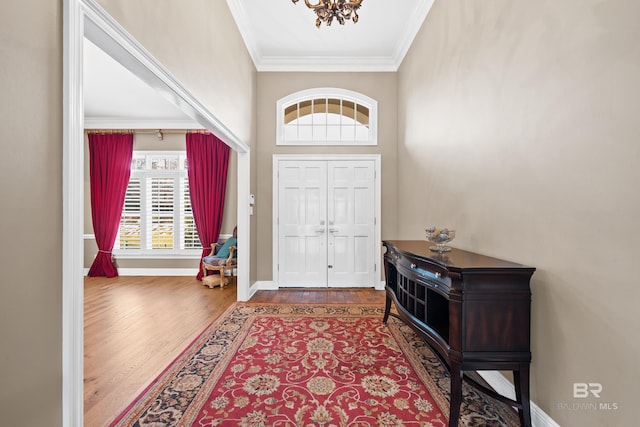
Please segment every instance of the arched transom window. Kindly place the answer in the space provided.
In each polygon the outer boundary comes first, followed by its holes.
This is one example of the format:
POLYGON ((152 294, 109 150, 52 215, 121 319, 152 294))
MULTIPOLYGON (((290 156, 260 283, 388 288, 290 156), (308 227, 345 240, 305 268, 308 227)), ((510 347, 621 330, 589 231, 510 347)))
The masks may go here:
POLYGON ((334 88, 317 88, 294 93, 282 99, 277 102, 277 145, 377 145, 377 102, 366 96, 356 92, 334 88))

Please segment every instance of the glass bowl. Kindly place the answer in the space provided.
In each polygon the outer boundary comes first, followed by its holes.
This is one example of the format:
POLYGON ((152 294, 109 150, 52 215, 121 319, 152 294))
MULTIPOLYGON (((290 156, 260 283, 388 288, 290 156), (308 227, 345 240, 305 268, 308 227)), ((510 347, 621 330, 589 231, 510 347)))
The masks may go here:
POLYGON ((439 253, 448 252, 452 250, 452 248, 445 245, 455 238, 455 230, 450 230, 447 228, 430 227, 425 229, 426 233, 426 239, 430 242, 435 244, 435 246, 431 246, 428 248, 432 251, 439 253))

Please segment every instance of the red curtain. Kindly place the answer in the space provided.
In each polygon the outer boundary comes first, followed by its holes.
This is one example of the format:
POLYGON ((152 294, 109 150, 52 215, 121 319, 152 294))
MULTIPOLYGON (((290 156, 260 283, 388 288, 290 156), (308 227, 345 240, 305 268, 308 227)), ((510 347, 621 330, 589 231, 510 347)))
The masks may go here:
POLYGON ((97 245, 99 250, 89 271, 88 276, 105 276, 110 278, 118 276, 118 270, 112 259, 112 251, 120 222, 127 187, 129 182, 133 149, 133 134, 89 134, 90 173, 91 202, 93 227, 97 245))
MULTIPOLYGON (((224 209, 227 176, 230 148, 214 135, 202 133, 187 133, 186 138, 186 152, 187 158, 189 187, 192 209, 196 226, 203 248, 202 257, 208 255, 211 249, 211 244, 217 242, 221 228, 224 209)), ((201 264, 196 279, 201 280, 203 276, 201 264)))

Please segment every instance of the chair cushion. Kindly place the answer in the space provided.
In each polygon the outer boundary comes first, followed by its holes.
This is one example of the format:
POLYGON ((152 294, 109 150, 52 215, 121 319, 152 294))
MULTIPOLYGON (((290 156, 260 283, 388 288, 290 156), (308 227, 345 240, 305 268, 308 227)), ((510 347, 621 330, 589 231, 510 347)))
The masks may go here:
POLYGON ((207 256, 203 258, 203 262, 206 264, 217 266, 222 266, 226 265, 227 257, 222 258, 217 256, 207 256))
POLYGON ((229 248, 232 246, 236 246, 237 244, 237 240, 236 238, 232 236, 227 239, 223 245, 218 251, 216 254, 217 257, 222 258, 228 258, 230 254, 229 248))

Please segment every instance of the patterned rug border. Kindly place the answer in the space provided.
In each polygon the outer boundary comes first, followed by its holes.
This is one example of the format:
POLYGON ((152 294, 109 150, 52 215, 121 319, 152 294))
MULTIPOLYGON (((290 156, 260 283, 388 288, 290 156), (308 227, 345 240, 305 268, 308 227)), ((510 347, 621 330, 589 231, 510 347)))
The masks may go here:
MULTIPOLYGON (((381 321, 384 311, 384 304, 316 303, 301 303, 293 304, 246 302, 235 302, 213 321, 194 339, 185 348, 108 426, 112 427, 137 425, 134 421, 154 402, 154 398, 168 386, 191 358, 199 352, 205 342, 211 339, 212 335, 222 330, 226 322, 239 318, 243 319, 240 326, 224 341, 225 351, 215 363, 211 374, 215 374, 219 366, 225 366, 242 344, 243 339, 236 338, 246 335, 245 330, 249 329, 257 316, 331 316, 366 317, 379 316, 381 321)), ((448 373, 428 346, 406 325, 391 316, 387 325, 388 330, 402 349, 404 354, 416 373, 429 389, 435 401, 443 413, 449 414, 448 373), (438 376, 433 376, 432 368, 437 370, 438 376)), ((478 391, 470 391, 465 385, 461 422, 462 425, 488 425, 503 426, 518 425, 517 416, 513 410, 488 398, 477 402, 478 391), (488 407, 487 401, 492 402, 492 406, 496 406, 487 420, 487 424, 478 423, 477 413, 484 414, 488 407), (465 405, 472 413, 464 415, 465 405), (476 397, 473 402, 466 404, 470 397, 476 397)), ((198 409, 187 404, 181 415, 185 417, 198 409)), ((206 392, 207 388, 204 383, 196 394, 206 392)), ((205 383, 214 380, 210 376, 205 383)))
POLYGON ((197 343, 205 337, 208 331, 219 323, 221 323, 230 315, 231 315, 238 305, 248 303, 236 302, 228 307, 225 311, 212 321, 167 365, 134 399, 131 403, 129 403, 109 425, 109 427, 117 425, 122 422, 128 413, 132 411, 134 407, 138 406, 143 398, 156 386, 164 376, 168 374, 170 370, 175 369, 178 362, 184 358, 185 354, 197 347, 197 343))

